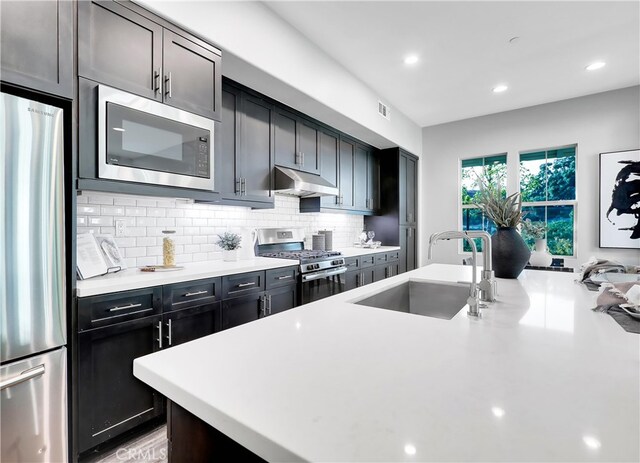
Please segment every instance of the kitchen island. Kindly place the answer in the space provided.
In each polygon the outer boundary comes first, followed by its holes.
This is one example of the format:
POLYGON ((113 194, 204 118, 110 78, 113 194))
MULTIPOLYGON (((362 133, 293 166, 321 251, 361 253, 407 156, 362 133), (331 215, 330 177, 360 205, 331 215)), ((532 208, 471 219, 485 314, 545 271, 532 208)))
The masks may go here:
POLYGON ((359 300, 409 280, 470 281, 471 267, 435 264, 137 359, 134 363, 134 374, 190 414, 267 461, 638 461, 640 457, 640 336, 626 332, 608 315, 591 311, 597 295, 574 282, 575 274, 526 270, 517 280, 498 280, 498 301, 483 310, 483 318, 469 318, 463 308, 451 321, 353 304, 359 300))

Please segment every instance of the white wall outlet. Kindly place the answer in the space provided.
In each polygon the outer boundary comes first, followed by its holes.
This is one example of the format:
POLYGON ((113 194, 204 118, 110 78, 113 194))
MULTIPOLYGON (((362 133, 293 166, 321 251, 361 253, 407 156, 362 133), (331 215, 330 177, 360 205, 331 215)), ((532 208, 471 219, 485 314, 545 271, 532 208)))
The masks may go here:
POLYGON ((115 236, 118 237, 124 237, 126 233, 126 222, 123 220, 115 220, 115 236))

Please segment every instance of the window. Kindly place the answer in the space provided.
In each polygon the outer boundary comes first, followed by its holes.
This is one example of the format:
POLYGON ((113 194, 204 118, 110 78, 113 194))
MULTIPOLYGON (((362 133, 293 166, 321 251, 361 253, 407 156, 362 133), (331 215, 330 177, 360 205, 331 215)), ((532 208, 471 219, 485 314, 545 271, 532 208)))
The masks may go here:
MULTIPOLYGON (((557 256, 573 256, 575 239, 575 215, 576 199, 575 146, 532 152, 520 153, 520 189, 525 217, 533 222, 544 222, 547 226, 547 245, 551 254, 557 256)), ((533 250, 534 240, 531 236, 522 235, 526 242, 533 250)))
MULTIPOLYGON (((492 221, 485 217, 479 208, 473 204, 472 199, 478 191, 477 179, 482 176, 484 171, 490 177, 501 184, 505 195, 506 191, 507 154, 500 154, 498 155, 462 160, 461 167, 461 182, 462 192, 461 196, 462 206, 462 230, 484 230, 491 234, 496 230, 495 225, 492 221)), ((467 242, 463 240, 463 252, 471 252, 471 247, 467 242)), ((476 239, 475 242, 478 252, 482 251, 482 243, 480 239, 476 239)))

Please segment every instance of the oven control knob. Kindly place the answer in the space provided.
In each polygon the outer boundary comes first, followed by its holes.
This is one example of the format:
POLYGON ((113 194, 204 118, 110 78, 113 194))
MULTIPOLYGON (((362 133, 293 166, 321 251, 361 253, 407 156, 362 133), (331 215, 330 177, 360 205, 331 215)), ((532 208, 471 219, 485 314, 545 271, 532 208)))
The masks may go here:
POLYGON ((319 264, 314 264, 313 267, 314 269, 318 269, 320 268, 319 264))
POLYGON ((333 262, 332 260, 332 265, 340 265, 342 264, 341 260, 334 260, 333 262))

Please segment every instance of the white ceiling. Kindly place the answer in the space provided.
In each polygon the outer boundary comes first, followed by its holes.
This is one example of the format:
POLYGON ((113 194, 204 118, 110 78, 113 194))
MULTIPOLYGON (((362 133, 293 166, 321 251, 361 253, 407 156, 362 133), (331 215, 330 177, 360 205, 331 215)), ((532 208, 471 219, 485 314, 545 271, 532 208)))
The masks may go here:
POLYGON ((543 2, 505 1, 501 2, 359 1, 268 1, 267 5, 277 14, 307 37, 380 95, 381 99, 406 115, 422 127, 520 108, 640 84, 640 2, 591 1, 543 2), (608 63, 602 70, 587 72, 584 67, 597 59, 608 63), (410 68, 402 60, 409 53, 416 53, 421 60, 410 68), (510 90, 499 94, 492 93, 492 87, 501 83, 508 85, 510 90), (509 39, 518 36, 516 43, 510 44, 509 39))

